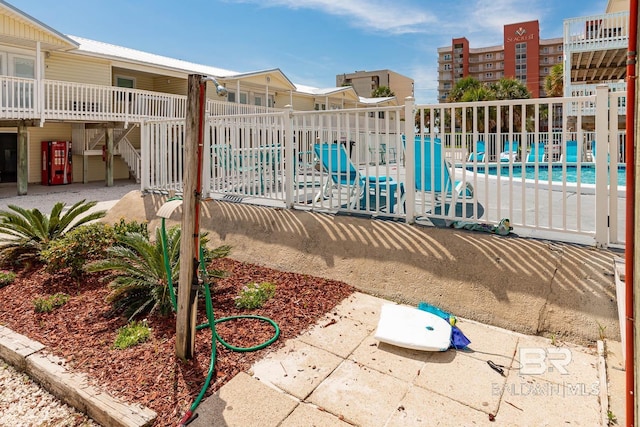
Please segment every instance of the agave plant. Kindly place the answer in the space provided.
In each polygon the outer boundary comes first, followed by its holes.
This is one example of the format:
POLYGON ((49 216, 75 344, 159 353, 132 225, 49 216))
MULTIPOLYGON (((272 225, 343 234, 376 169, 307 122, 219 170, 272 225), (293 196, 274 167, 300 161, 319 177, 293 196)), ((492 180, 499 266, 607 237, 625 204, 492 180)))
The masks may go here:
MULTIPOLYGON (((117 237, 118 243, 107 250, 107 258, 89 264, 85 269, 91 272, 108 271, 111 273, 104 279, 110 283, 111 292, 106 299, 114 305, 114 311, 124 313, 130 320, 153 311, 158 311, 162 314, 168 314, 172 308, 167 271, 165 266, 161 230, 157 229, 155 235, 155 241, 151 242, 148 237, 140 233, 127 233, 117 237)), ((181 233, 179 227, 172 227, 167 231, 166 248, 171 274, 172 283, 177 283, 179 275, 179 254, 181 233)), ((212 251, 205 251, 205 261, 215 257, 222 257, 228 254, 228 247, 222 247, 212 251)), ((210 272, 217 276, 221 272, 210 272)))
POLYGON ((56 203, 49 216, 45 215, 36 208, 32 209, 26 209, 10 204, 7 211, 0 211, 0 260, 5 261, 21 262, 37 260, 42 250, 46 249, 49 243, 58 239, 68 232, 82 225, 105 216, 106 211, 87 212, 98 203, 94 201, 90 202, 82 200, 71 206, 68 210, 64 210, 66 204, 61 202, 56 203))

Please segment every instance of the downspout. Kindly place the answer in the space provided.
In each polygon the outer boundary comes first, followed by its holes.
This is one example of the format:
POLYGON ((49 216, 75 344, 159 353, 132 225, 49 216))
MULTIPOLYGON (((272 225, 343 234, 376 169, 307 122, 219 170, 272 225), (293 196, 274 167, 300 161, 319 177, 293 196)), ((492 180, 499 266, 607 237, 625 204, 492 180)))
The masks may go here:
POLYGON ((637 32, 638 18, 638 0, 630 0, 629 31, 627 62, 626 140, 625 150, 626 160, 626 220, 625 274, 625 337, 626 341, 625 356, 626 364, 625 368, 626 382, 626 425, 635 427, 635 360, 634 351, 635 347, 634 338, 634 254, 635 220, 635 147, 636 79, 637 32))

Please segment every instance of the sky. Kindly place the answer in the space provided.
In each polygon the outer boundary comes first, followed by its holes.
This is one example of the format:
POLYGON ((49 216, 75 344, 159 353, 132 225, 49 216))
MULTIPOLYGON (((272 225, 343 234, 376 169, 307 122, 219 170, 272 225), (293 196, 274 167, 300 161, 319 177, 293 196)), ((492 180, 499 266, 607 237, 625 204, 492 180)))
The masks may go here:
POLYGON ((414 79, 415 98, 418 103, 432 103, 437 101, 437 48, 451 45, 451 38, 466 37, 472 48, 502 45, 504 25, 524 21, 539 20, 542 39, 562 37, 563 19, 605 13, 607 0, 525 0, 213 0, 8 0, 10 4, 63 34, 77 36, 238 72, 247 72, 278 68, 294 83, 323 88, 336 87, 336 75, 362 70, 370 71, 388 69, 414 79))

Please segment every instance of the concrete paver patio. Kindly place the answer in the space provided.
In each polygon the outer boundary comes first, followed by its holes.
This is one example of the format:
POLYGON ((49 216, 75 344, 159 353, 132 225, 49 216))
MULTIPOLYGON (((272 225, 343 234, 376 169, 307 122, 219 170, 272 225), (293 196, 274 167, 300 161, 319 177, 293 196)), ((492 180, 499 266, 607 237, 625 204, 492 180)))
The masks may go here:
POLYGON ((299 337, 288 341, 283 348, 268 354, 254 365, 249 373, 240 374, 200 405, 191 426, 343 426, 354 425, 366 427, 387 426, 423 426, 502 425, 509 426, 604 425, 607 417, 601 406, 601 393, 606 393, 606 382, 598 368, 600 361, 596 349, 555 342, 541 337, 524 335, 466 320, 459 320, 458 325, 471 342, 468 351, 424 352, 405 349, 381 343, 373 338, 382 305, 388 301, 357 292, 299 337), (489 366, 488 360, 504 367, 504 376, 489 366))

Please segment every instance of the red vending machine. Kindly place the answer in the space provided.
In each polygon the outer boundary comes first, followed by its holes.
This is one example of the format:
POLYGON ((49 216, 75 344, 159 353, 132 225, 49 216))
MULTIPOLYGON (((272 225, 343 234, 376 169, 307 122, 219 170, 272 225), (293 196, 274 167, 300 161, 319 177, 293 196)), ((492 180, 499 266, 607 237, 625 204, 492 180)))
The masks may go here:
POLYGON ((72 145, 71 141, 41 141, 42 163, 42 185, 55 185, 68 184, 72 183, 72 145))

